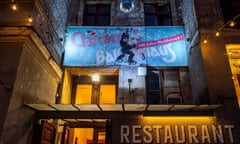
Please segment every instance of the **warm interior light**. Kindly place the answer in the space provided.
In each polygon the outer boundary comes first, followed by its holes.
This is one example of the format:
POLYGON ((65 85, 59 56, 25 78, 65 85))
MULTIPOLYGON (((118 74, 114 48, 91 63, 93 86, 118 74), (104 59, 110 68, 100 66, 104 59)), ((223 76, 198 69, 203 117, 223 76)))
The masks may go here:
POLYGON ((206 37, 203 42, 206 44, 208 42, 206 37))
POLYGON ((220 36, 220 32, 218 30, 215 34, 217 37, 220 36))
POLYGON ((199 123, 200 120, 203 123, 207 123, 211 122, 210 123, 215 121, 216 119, 216 117, 212 116, 164 116, 160 117, 152 116, 144 116, 144 120, 147 121, 154 123, 156 122, 156 123, 160 121, 163 123, 167 123, 171 122, 184 124, 185 123, 189 123, 187 122, 191 121, 191 123, 199 123))
POLYGON ((18 8, 16 3, 14 1, 11 5, 11 9, 14 11, 16 11, 18 8))
POLYGON ((234 27, 235 26, 235 22, 233 21, 231 21, 229 25, 230 27, 234 27))
POLYGON ((33 21, 31 16, 28 16, 28 22, 32 23, 32 21, 33 21))

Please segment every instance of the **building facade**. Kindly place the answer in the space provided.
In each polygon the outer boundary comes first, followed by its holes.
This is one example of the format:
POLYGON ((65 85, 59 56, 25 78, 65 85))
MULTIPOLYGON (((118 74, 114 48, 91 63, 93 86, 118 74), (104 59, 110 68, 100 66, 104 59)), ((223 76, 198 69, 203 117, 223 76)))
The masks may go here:
POLYGON ((32 143, 108 143, 239 143, 240 114, 239 110, 240 94, 239 82, 240 78, 240 39, 240 14, 238 1, 211 0, 207 1, 195 0, 86 0, 58 0, 54 1, 40 0, 15 0, 11 1, 0 1, 0 48, 1 52, 0 101, 2 106, 0 114, 0 144, 17 143, 21 144, 32 143))

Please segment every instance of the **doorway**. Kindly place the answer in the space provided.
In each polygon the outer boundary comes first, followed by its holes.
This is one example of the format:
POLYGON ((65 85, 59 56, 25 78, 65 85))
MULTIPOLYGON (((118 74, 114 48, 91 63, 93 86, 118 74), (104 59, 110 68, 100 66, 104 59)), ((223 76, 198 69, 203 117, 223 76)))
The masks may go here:
POLYGON ((100 84, 96 85, 88 84, 78 84, 76 90, 76 98, 75 103, 78 104, 89 104, 93 103, 100 104, 115 104, 116 102, 116 85, 114 84, 100 84))
POLYGON ((109 134, 110 131, 111 133, 111 120, 109 119, 75 119, 75 122, 74 120, 68 121, 68 122, 64 124, 64 128, 62 138, 62 143, 65 144, 71 144, 69 143, 78 144, 110 144, 111 142, 111 138, 109 134))
POLYGON ((161 103, 161 99, 159 98, 161 98, 160 93, 161 95, 160 84, 160 71, 156 70, 148 70, 146 78, 146 82, 147 98, 147 104, 159 104, 161 103))

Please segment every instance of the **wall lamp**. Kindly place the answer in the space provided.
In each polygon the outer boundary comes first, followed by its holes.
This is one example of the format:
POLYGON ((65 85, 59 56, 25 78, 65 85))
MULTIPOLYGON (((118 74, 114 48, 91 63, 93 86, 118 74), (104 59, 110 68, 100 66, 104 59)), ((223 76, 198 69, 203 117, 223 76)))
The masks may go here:
POLYGON ((92 77, 92 81, 95 82, 99 82, 100 80, 100 76, 97 74, 93 74, 92 77))

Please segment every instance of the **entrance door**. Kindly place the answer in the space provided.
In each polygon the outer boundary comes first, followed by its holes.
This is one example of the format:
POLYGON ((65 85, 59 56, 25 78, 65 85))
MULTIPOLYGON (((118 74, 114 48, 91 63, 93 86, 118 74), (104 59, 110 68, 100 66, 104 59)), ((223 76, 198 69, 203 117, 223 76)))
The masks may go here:
POLYGON ((42 125, 42 129, 41 138, 40 144, 54 144, 54 138, 55 130, 54 126, 49 123, 45 121, 43 121, 41 127, 42 125))
POLYGON ((111 124, 111 120, 109 119, 78 119, 78 122, 71 122, 69 123, 70 127, 74 130, 73 134, 74 132, 73 138, 75 142, 75 144, 111 144, 111 133, 112 129, 111 124))
POLYGON ((90 84, 78 84, 77 87, 76 94, 76 98, 75 103, 78 104, 89 104, 93 103, 104 104, 115 104, 116 102, 116 85, 114 84, 99 84, 97 87, 92 85, 90 84), (95 92, 96 91, 98 92, 95 92))
POLYGON ((64 128, 62 137, 61 144, 69 144, 70 131, 70 127, 66 125, 64 125, 64 128))
POLYGON ((75 103, 78 104, 91 104, 92 87, 92 85, 88 84, 87 84, 79 84, 78 86, 77 84, 76 97, 75 103))
POLYGON ((101 85, 100 88, 100 93, 99 104, 115 104, 116 102, 116 86, 112 84, 103 84, 105 85, 101 85))

